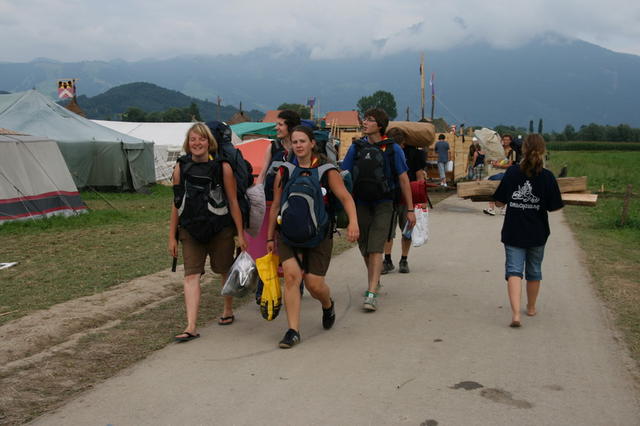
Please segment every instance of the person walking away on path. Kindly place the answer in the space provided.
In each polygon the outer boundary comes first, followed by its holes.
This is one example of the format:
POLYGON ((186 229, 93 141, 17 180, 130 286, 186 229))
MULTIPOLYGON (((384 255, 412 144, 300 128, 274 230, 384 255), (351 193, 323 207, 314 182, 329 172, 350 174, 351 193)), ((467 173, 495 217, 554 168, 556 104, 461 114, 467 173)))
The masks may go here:
POLYGON ((555 211, 564 207, 557 181, 551 172, 544 168, 545 143, 543 137, 537 134, 532 134, 527 136, 523 144, 523 155, 520 165, 513 165, 508 169, 493 196, 498 206, 508 205, 501 233, 501 240, 505 248, 505 276, 512 313, 511 327, 521 327, 521 282, 524 275, 527 281, 526 287, 527 299, 526 314, 530 316, 537 315, 536 304, 542 278, 541 268, 545 247, 550 231, 547 212, 555 211))
MULTIPOLYGON (((408 168, 407 172, 410 182, 418 181, 425 182, 427 177, 425 170, 426 164, 425 152, 413 146, 406 144, 407 133, 402 130, 397 128, 392 128, 387 132, 387 136, 402 147, 408 168)), ((381 274, 387 274, 395 269, 391 256, 396 229, 396 225, 394 222, 390 240, 385 241, 383 266, 381 274)), ((411 246, 411 239, 406 239, 403 234, 401 238, 401 257, 398 266, 399 273, 409 273, 408 256, 411 246)), ((398 204, 398 211, 396 217, 396 221, 401 233, 406 225, 408 208, 404 203, 398 204)))
MULTIPOLYGON (((389 238, 398 199, 400 195, 407 206, 413 206, 407 166, 402 149, 385 135, 389 120, 387 114, 378 108, 365 111, 363 125, 363 137, 350 146, 342 163, 342 168, 353 175, 353 190, 360 234, 358 241, 359 248, 367 269, 367 281, 368 287, 364 297, 363 310, 370 312, 377 310, 377 295, 382 267, 382 256, 384 249, 384 244, 389 238)), ((408 209, 407 221, 412 229, 416 220, 413 207, 408 209)))
MULTIPOLYGON (((235 178, 230 164, 216 161, 213 156, 217 151, 217 143, 210 130, 204 123, 196 123, 188 130, 183 146, 186 155, 179 158, 173 173, 174 203, 171 210, 168 246, 169 254, 176 259, 178 255, 178 239, 182 244, 184 264, 184 287, 187 324, 184 332, 175 336, 176 342, 185 342, 198 337, 197 328, 197 321, 201 292, 200 282, 208 255, 213 272, 220 274, 224 283, 234 258, 235 236, 240 250, 246 250, 246 244, 243 234, 242 216, 237 198, 235 178)), ((232 304, 233 298, 227 295, 224 299, 223 313, 217 322, 221 325, 233 324, 234 318, 232 304)))
POLYGON ((447 186, 446 179, 446 165, 450 158, 450 147, 448 143, 444 134, 440 134, 436 143, 434 149, 438 156, 437 164, 439 173, 440 181, 441 186, 445 187, 447 186))
POLYGON ((292 132, 292 148, 295 156, 291 162, 282 166, 275 178, 274 187, 274 206, 270 213, 268 230, 267 249, 270 253, 274 250, 276 224, 280 222, 279 231, 278 246, 284 274, 285 287, 284 296, 287 315, 288 329, 279 344, 280 348, 289 348, 300 342, 300 307, 301 295, 299 289, 300 282, 303 278, 306 288, 313 297, 321 302, 323 329, 331 329, 335 320, 335 305, 324 277, 330 264, 333 242, 334 216, 328 204, 329 191, 341 202, 349 219, 347 230, 347 239, 352 242, 358 239, 359 233, 355 205, 336 167, 329 163, 323 155, 314 153, 316 143, 312 130, 305 126, 296 126, 292 132), (310 205, 305 199, 320 200, 322 210, 317 216, 313 211, 314 202, 310 205), (302 185, 312 188, 313 194, 300 195, 302 185), (308 179, 318 179, 309 183, 308 179))
MULTIPOLYGON (((501 139, 505 157, 499 161, 493 160, 491 161, 488 168, 487 179, 488 180, 500 181, 505 174, 505 170, 515 163, 516 157, 515 152, 512 147, 512 136, 506 133, 501 139)), ((483 210, 484 213, 493 216, 495 216, 497 212, 495 207, 495 203, 491 201, 488 208, 483 210)), ((501 214, 505 214, 505 210, 501 209, 501 214)))

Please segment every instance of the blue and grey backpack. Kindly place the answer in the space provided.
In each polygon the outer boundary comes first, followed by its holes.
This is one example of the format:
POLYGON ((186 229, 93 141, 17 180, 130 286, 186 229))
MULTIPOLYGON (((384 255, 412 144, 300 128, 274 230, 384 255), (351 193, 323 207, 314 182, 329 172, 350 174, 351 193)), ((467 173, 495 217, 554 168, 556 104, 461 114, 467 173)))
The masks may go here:
POLYGON ((315 247, 323 241, 331 230, 333 219, 328 212, 325 204, 321 181, 324 174, 331 169, 336 169, 335 165, 328 163, 315 168, 303 168, 287 161, 283 166, 288 172, 288 177, 284 186, 280 206, 281 223, 279 228, 281 237, 284 243, 292 247, 307 248, 315 247))

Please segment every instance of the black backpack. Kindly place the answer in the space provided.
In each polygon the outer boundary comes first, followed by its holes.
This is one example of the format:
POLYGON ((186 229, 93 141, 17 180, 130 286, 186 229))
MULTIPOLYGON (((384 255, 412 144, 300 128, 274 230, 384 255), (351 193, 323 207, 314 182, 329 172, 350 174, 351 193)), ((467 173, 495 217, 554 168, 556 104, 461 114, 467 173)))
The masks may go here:
POLYGON ((394 175, 394 151, 393 140, 388 139, 375 143, 371 143, 362 139, 354 142, 356 149, 355 159, 353 169, 353 191, 355 198, 364 201, 376 201, 384 199, 389 199, 397 201, 397 176, 394 175), (389 166, 386 165, 388 160, 389 166))
POLYGON ((271 155, 271 161, 265 174, 264 185, 265 199, 269 201, 273 200, 273 189, 276 174, 281 166, 283 166, 285 162, 292 159, 292 155, 285 156, 286 151, 279 140, 272 140, 270 149, 271 155))
POLYGON ((231 140, 232 133, 231 129, 226 123, 218 121, 211 121, 206 123, 211 130, 218 144, 218 154, 217 161, 221 162, 227 162, 232 168, 236 182, 238 203, 243 217, 243 224, 245 228, 249 227, 249 222, 250 202, 246 192, 249 187, 253 185, 254 179, 252 166, 243 156, 241 151, 234 147, 231 140))
POLYGON ((197 163, 192 161, 191 155, 184 155, 177 160, 180 167, 180 184, 173 186, 174 194, 174 205, 178 210, 180 227, 188 231, 193 238, 202 243, 208 243, 213 236, 227 226, 231 225, 231 220, 222 182, 221 164, 213 159, 203 163, 197 163))

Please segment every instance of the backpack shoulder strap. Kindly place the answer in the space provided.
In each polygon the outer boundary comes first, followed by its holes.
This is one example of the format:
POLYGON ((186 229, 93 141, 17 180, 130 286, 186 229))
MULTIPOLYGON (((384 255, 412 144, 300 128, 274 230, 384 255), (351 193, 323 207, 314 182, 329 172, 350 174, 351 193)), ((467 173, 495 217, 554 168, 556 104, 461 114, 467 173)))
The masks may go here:
POLYGON ((335 169, 337 170, 337 167, 333 164, 329 162, 324 164, 317 167, 318 176, 320 180, 323 178, 324 174, 330 170, 335 169))

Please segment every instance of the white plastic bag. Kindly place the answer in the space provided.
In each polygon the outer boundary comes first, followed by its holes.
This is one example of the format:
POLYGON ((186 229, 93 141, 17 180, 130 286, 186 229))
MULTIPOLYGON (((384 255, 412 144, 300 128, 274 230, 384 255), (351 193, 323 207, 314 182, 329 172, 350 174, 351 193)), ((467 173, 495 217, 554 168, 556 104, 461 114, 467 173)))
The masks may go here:
POLYGON ((425 244, 428 240, 429 235, 428 230, 428 208, 423 209, 421 208, 415 208, 416 224, 413 228, 411 233, 412 247, 419 247, 425 244))
POLYGON ((245 251, 242 251, 236 258, 229 271, 228 276, 221 291, 221 295, 238 297, 243 295, 251 289, 255 288, 257 281, 257 269, 254 261, 250 255, 245 251))
POLYGON ((455 163, 451 160, 449 160, 446 164, 446 171, 449 172, 453 172, 454 164, 455 163))

